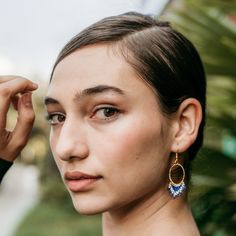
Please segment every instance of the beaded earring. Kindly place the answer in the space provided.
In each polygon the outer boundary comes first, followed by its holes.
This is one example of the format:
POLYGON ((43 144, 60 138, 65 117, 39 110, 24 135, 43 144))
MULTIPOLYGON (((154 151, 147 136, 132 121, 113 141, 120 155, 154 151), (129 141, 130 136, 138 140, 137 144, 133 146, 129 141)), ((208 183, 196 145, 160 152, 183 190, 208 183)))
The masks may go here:
POLYGON ((178 152, 176 152, 176 155, 174 164, 170 167, 169 174, 169 180, 170 182, 168 188, 171 196, 174 198, 182 195, 186 189, 186 186, 184 181, 185 177, 185 172, 184 168, 178 161, 178 152))

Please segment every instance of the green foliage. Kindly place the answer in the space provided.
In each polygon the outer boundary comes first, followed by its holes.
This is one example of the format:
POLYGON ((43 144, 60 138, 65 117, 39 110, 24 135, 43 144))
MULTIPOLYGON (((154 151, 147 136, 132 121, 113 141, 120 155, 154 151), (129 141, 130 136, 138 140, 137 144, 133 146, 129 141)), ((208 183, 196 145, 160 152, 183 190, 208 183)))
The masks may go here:
POLYGON ((193 192, 191 198, 191 203, 196 220, 203 235, 206 236, 216 235, 217 232, 220 232, 224 235, 234 235, 235 227, 236 198, 236 191, 231 186, 235 186, 236 178, 235 172, 236 166, 236 161, 223 155, 222 153, 211 148, 204 147, 201 152, 197 160, 194 165, 193 185, 194 183, 193 192), (224 233, 221 232, 223 229, 224 233))
POLYGON ((56 200, 55 203, 50 202, 50 203, 43 202, 30 212, 28 216, 24 220, 20 226, 15 232, 14 236, 47 236, 51 235, 62 236, 97 236, 102 235, 101 230, 101 221, 100 216, 81 216, 71 208, 72 209, 68 209, 68 207, 63 204, 58 204, 56 200))
MULTIPOLYGON (((187 1, 183 1, 183 5, 175 10, 171 16, 172 20, 179 30, 183 32, 197 47, 201 53, 206 69, 208 75, 215 75, 230 76, 236 77, 235 63, 236 51, 236 34, 235 23, 231 22, 229 17, 222 12, 222 5, 224 1, 218 1, 218 4, 212 4, 212 1, 197 1, 189 0, 187 1)), ((236 12, 236 4, 228 4, 224 3, 224 9, 234 9, 236 12)))
POLYGON ((236 138, 236 73, 235 67, 236 57, 236 22, 235 18, 236 6, 236 1, 213 1, 209 0, 203 1, 184 0, 177 5, 173 4, 167 15, 178 29, 192 41, 200 53, 207 73, 208 86, 207 103, 207 122, 204 146, 193 166, 193 175, 192 180, 194 187, 191 192, 191 204, 193 207, 193 211, 202 235, 207 236, 231 236, 235 235, 236 227, 236 155, 226 156, 222 147, 223 141, 226 136, 236 138))

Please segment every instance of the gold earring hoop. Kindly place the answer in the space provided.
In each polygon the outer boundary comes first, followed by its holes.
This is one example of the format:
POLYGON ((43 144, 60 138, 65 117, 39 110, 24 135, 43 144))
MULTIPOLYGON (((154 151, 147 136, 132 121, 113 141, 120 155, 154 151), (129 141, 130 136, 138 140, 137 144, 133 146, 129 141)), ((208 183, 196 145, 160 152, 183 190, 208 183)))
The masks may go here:
POLYGON ((170 167, 169 172, 169 180, 170 182, 168 188, 171 196, 174 198, 182 195, 186 189, 186 186, 184 181, 185 179, 185 172, 184 168, 178 161, 178 152, 176 152, 175 160, 173 165, 170 167))

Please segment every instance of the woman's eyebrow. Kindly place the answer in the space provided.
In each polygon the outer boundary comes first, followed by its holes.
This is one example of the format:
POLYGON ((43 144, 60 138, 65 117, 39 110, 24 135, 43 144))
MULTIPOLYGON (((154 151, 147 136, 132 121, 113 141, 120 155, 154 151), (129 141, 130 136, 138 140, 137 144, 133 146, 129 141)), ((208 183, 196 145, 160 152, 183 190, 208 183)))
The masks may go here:
POLYGON ((59 101, 53 98, 49 97, 45 97, 44 102, 44 103, 46 106, 50 104, 60 104, 59 101))
MULTIPOLYGON (((116 93, 120 95, 125 95, 124 91, 116 87, 104 85, 99 85, 97 86, 85 89, 83 91, 79 92, 76 93, 73 100, 76 101, 78 101, 85 98, 89 96, 91 96, 103 93, 112 92, 116 93)), ((51 97, 46 97, 45 96, 44 103, 46 106, 52 104, 59 104, 61 103, 57 100, 51 97)))
POLYGON ((120 95, 125 95, 124 91, 116 87, 105 85, 99 85, 94 87, 88 88, 80 92, 77 92, 74 98, 74 100, 78 101, 79 100, 84 99, 86 97, 95 95, 103 93, 112 92, 116 93, 120 95))

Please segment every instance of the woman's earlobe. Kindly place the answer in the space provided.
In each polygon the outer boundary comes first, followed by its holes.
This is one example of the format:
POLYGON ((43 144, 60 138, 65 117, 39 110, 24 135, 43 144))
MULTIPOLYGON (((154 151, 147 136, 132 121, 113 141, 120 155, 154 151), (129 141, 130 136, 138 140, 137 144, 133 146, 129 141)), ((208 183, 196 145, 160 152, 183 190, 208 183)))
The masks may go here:
POLYGON ((176 118, 177 126, 175 127, 179 127, 176 130, 174 138, 173 147, 172 147, 174 152, 178 149, 179 152, 184 152, 193 144, 197 137, 199 128, 202 118, 202 110, 201 105, 198 100, 197 100, 193 98, 188 98, 182 102, 178 110, 176 118))

